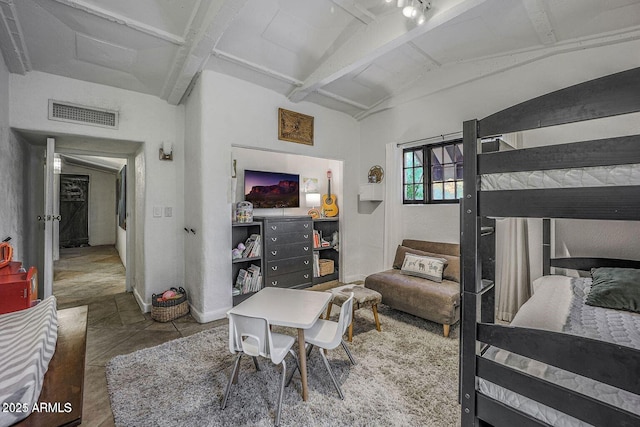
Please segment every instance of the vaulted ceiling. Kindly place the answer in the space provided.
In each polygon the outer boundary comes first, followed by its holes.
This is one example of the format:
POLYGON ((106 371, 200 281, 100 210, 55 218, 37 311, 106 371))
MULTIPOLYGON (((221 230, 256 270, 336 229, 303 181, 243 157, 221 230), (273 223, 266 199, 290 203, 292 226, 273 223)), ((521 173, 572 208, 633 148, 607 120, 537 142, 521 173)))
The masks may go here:
POLYGON ((425 24, 418 25, 403 16, 395 1, 375 0, 0 0, 0 48, 11 73, 23 74, 35 70, 155 95, 173 104, 179 104, 193 79, 204 69, 225 73, 281 93, 294 102, 305 100, 347 113, 358 119, 418 97, 427 95, 556 54, 640 39, 640 0, 432 0, 425 24))

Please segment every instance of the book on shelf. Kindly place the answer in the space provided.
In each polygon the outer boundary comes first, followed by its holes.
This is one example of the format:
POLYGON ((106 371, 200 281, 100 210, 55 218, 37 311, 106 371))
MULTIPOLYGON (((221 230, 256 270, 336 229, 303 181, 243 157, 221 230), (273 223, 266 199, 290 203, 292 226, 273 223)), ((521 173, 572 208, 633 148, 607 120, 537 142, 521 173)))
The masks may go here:
POLYGON ((262 287, 262 274, 258 265, 252 265, 245 269, 240 269, 232 293, 235 295, 245 294, 251 292, 258 292, 262 287))
POLYGON ((314 230, 313 233, 313 242, 314 248, 319 248, 321 243, 321 238, 320 233, 318 230, 314 230))
POLYGON ((243 252, 243 258, 257 257, 260 252, 260 234, 251 234, 245 242, 245 248, 243 252))
POLYGON ((247 276, 247 270, 243 269, 240 269, 237 276, 235 284, 235 287, 241 290, 242 290, 247 276))
POLYGON ((261 289, 262 281, 262 277, 260 267, 256 265, 250 265, 247 271, 247 277, 245 281, 244 288, 245 292, 255 292, 261 289))
POLYGON ((320 277, 319 264, 319 253, 315 252, 313 255, 313 277, 320 277))
POLYGON ((249 255, 250 259, 252 257, 260 257, 261 255, 261 236, 259 235, 254 235, 256 236, 255 238, 253 247, 249 255))

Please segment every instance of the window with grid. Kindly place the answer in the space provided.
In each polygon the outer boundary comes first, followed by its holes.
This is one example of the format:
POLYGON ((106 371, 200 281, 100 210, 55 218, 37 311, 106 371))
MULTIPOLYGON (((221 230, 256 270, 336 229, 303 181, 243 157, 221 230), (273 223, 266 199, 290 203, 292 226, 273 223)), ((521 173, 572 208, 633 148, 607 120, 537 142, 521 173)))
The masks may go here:
POLYGON ((427 145, 419 147, 406 149, 403 152, 403 203, 408 204, 445 203, 456 203, 463 195, 463 149, 461 139, 440 144, 427 145))

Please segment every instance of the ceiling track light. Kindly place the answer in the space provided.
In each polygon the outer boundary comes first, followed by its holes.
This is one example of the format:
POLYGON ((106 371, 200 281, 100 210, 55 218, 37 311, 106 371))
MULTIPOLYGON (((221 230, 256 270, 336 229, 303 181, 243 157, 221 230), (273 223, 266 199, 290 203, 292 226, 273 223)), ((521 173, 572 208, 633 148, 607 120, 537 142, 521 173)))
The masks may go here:
MULTIPOLYGON (((431 2, 424 0, 397 0, 396 4, 398 8, 401 8, 404 16, 415 21, 417 25, 422 25, 426 20, 426 13, 431 7, 431 2)), ((390 3, 394 0, 384 0, 388 3, 390 3)))

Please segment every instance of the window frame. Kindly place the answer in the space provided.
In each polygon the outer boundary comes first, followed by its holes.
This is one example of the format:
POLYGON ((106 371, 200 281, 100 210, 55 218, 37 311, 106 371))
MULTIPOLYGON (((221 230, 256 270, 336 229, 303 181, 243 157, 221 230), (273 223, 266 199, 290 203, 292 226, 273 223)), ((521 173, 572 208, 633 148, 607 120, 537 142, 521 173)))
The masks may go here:
MULTIPOLYGON (((407 148, 403 149, 402 154, 402 181, 401 188, 403 201, 403 205, 419 205, 442 204, 458 204, 461 198, 449 199, 433 199, 432 196, 432 150, 440 147, 453 146, 460 144, 464 141, 460 138, 455 139, 431 144, 425 144, 420 146, 407 148), (407 200, 405 197, 405 187, 407 184, 406 179, 405 154, 408 152, 415 152, 422 151, 423 160, 422 165, 423 170, 422 183, 424 190, 424 197, 420 200, 411 199, 407 200)), ((461 182, 463 179, 455 179, 455 182, 461 182)), ((459 163, 453 162, 454 167, 459 163)), ((462 164, 464 169, 464 158, 462 164)))

